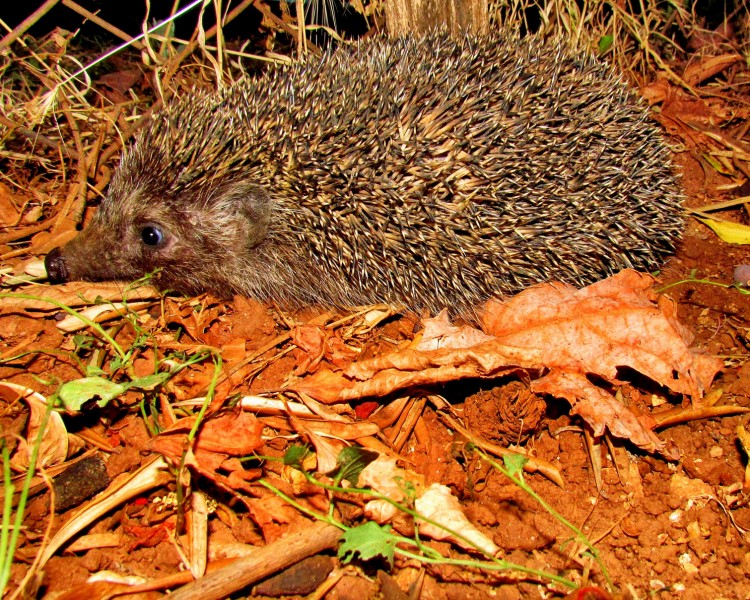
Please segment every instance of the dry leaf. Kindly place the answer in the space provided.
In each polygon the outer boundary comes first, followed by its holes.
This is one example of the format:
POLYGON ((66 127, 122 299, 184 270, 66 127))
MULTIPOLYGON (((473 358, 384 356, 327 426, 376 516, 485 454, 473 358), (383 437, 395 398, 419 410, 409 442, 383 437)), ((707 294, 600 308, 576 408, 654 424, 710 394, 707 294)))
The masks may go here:
POLYGON ((750 244, 750 226, 721 219, 716 219, 705 217, 697 219, 713 230, 722 241, 732 244, 736 244, 745 245, 750 244))
POLYGON ((553 371, 544 377, 531 383, 531 389, 537 393, 545 393, 564 398, 571 403, 572 413, 580 415, 592 428, 594 435, 601 436, 606 428, 614 436, 627 439, 640 448, 651 453, 657 452, 672 460, 679 459, 679 453, 667 448, 664 443, 651 429, 656 424, 651 420, 648 424, 643 423, 626 407, 605 390, 594 385, 582 374, 553 371))
POLYGON ((523 368, 536 369, 542 368, 541 353, 536 350, 521 349, 500 345, 493 340, 471 348, 441 349, 426 352, 412 349, 393 353, 367 360, 353 363, 345 371, 335 373, 328 370, 323 370, 292 385, 291 389, 305 393, 324 403, 343 402, 361 398, 386 396, 400 389, 428 385, 472 377, 497 377, 517 370, 519 366, 523 368))
POLYGON ((639 91, 641 97, 650 105, 656 104, 664 101, 672 93, 674 88, 666 78, 657 78, 657 80, 646 86, 641 87, 639 91))
MULTIPOLYGON (((417 493, 421 493, 424 483, 423 478, 414 472, 401 469, 396 466, 396 459, 381 454, 377 459, 366 466, 359 475, 358 487, 368 487, 381 494, 397 502, 403 502, 406 497, 406 484, 413 486, 417 493)), ((365 513, 367 517, 381 524, 388 522, 392 522, 399 510, 387 501, 378 499, 368 502, 365 507, 365 513)))
POLYGON ((97 84, 104 85, 123 94, 143 79, 143 73, 137 69, 121 70, 102 75, 96 82, 97 84))
POLYGON ((459 327, 452 324, 448 319, 447 311, 443 311, 435 318, 424 321, 425 329, 417 347, 423 351, 444 348, 465 348, 475 346, 484 342, 494 339, 492 336, 488 335, 477 329, 466 325, 459 327))
POLYGON ((641 421, 606 393, 592 385, 586 376, 595 375, 617 385, 618 369, 629 367, 676 392, 688 395, 697 403, 723 364, 719 359, 690 349, 691 335, 677 320, 674 301, 652 292, 653 278, 628 269, 610 278, 579 290, 561 283, 536 285, 505 302, 495 301, 488 302, 483 317, 486 332, 494 337, 451 326, 444 314, 426 323, 426 331, 418 347, 351 364, 342 374, 324 370, 291 386, 327 404, 368 397, 383 397, 401 389, 438 384, 464 378, 491 378, 523 368, 533 377, 536 372, 553 371, 536 386, 550 395, 567 398, 597 433, 607 428, 615 435, 630 439, 641 448, 674 456, 650 430, 652 424, 641 421), (462 343, 477 342, 474 346, 462 347, 462 343))
POLYGON ((437 525, 420 520, 418 524, 420 534, 436 540, 450 541, 467 550, 473 550, 475 546, 491 556, 495 554, 500 550, 489 538, 475 527, 463 513, 458 499, 453 496, 447 486, 439 484, 432 484, 422 495, 415 500, 416 511, 425 517, 437 523, 437 525), (456 536, 446 530, 448 529, 462 537, 456 536))
MULTIPOLYGON (((195 446, 196 450, 206 453, 215 453, 221 455, 220 460, 224 461, 224 456, 243 456, 250 454, 264 443, 261 437, 262 425, 254 415, 243 411, 225 413, 216 417, 206 419, 203 423, 197 437, 195 446)), ((195 417, 188 417, 179 420, 152 440, 151 445, 155 450, 170 455, 176 450, 176 456, 180 455, 185 443, 187 434, 192 428, 195 422, 195 417)))
POLYGON ((359 351, 347 345, 342 338, 337 335, 329 338, 326 342, 326 359, 335 366, 343 368, 349 364, 359 356, 359 351))
MULTIPOLYGON (((313 434, 336 438, 342 440, 355 440, 379 434, 381 429, 375 422, 359 421, 351 423, 345 423, 330 421, 306 419, 301 420, 305 427, 304 432, 310 431, 313 434)), ((294 426, 287 417, 260 417, 262 424, 266 426, 282 431, 295 431, 302 433, 299 428, 294 426)))
POLYGON ((416 488, 417 492, 421 494, 421 489, 424 485, 424 478, 420 475, 396 466, 396 459, 381 454, 377 459, 366 466, 359 474, 358 485, 368 487, 398 502, 402 501, 405 497, 404 483, 407 482, 416 488))
MULTIPOLYGON (((429 523, 423 520, 418 521, 420 534, 437 540, 449 541, 467 549, 478 547, 492 556, 498 551, 498 547, 474 526, 469 521, 463 513, 459 501, 451 493, 449 487, 439 484, 433 484, 425 489, 424 478, 415 472, 397 467, 395 459, 381 455, 361 472, 359 479, 359 486, 367 486, 396 502, 404 502, 408 493, 414 494, 416 511, 436 524, 429 523), (449 533, 446 528, 458 534, 449 533)), ((365 505, 365 515, 379 523, 392 522, 397 529, 403 524, 399 518, 402 514, 391 504, 384 500, 372 500, 365 505)))
POLYGON ((314 369, 320 362, 324 355, 325 340, 327 333, 324 329, 311 325, 300 325, 293 328, 291 332, 291 341, 301 350, 301 354, 298 358, 299 363, 295 370, 295 375, 299 376, 314 369))
POLYGON ((386 395, 402 388, 445 382, 466 377, 492 377, 504 374, 518 367, 526 369, 556 368, 567 371, 596 374, 610 381, 616 381, 618 367, 629 367, 678 392, 700 398, 722 365, 721 360, 690 349, 691 336, 676 320, 674 302, 662 296, 657 303, 651 290, 652 278, 630 271, 625 271, 613 277, 580 290, 561 284, 544 284, 530 288, 505 303, 490 303, 486 313, 487 329, 497 337, 470 347, 457 347, 455 339, 442 335, 438 350, 421 350, 434 347, 435 341, 425 336, 419 347, 353 363, 341 374, 323 371, 296 383, 291 387, 326 403, 386 395))
POLYGON ((693 336, 677 321, 675 303, 664 295, 657 298, 652 289, 654 278, 627 269, 614 276, 579 290, 563 284, 545 284, 532 287, 504 303, 491 303, 484 318, 486 331, 496 336, 499 342, 516 347, 539 349, 544 367, 598 375, 610 381, 616 381, 618 367, 629 367, 676 392, 690 395, 698 401, 724 363, 719 360, 688 348, 693 336))
POLYGON ((166 472, 168 465, 163 458, 159 457, 132 473, 124 474, 115 479, 106 490, 102 492, 89 501, 78 507, 50 541, 39 558, 38 567, 41 569, 60 547, 75 535, 86 528, 103 515, 127 501, 152 489, 163 485, 173 478, 166 472))
POLYGON ((337 469, 338 465, 338 457, 341 451, 346 445, 343 441, 330 437, 325 437, 319 434, 310 426, 311 422, 306 420, 297 418, 293 414, 289 414, 287 418, 296 431, 305 437, 315 447, 317 466, 318 471, 322 473, 330 473, 337 469))
MULTIPOLYGON (((51 286, 39 285, 35 287, 33 293, 34 297, 47 298, 62 303, 69 307, 78 307, 92 304, 98 299, 105 301, 117 301, 123 299, 126 284, 119 282, 72 282, 51 286)), ((13 298, 2 298, 0 302, 0 314, 15 313, 24 310, 57 311, 61 310, 55 304, 39 300, 29 300, 13 298)), ((160 297, 160 293, 154 289, 147 286, 143 286, 136 289, 128 290, 126 298, 130 301, 156 299, 160 297)))
POLYGON ((274 523, 287 524, 291 522, 291 515, 293 515, 293 510, 286 501, 275 495, 270 494, 260 498, 252 498, 247 501, 254 520, 262 529, 274 523))
POLYGON ((342 367, 347 365, 358 356, 358 351, 348 346, 339 336, 337 332, 312 325, 301 325, 292 329, 291 333, 292 341, 302 351, 302 355, 297 357, 299 363, 294 374, 299 376, 306 373, 315 371, 323 358, 333 365, 342 367))
POLYGON ((218 346, 221 348, 221 355, 223 363, 230 366, 240 362, 246 357, 245 342, 244 338, 235 338, 222 343, 218 346))
POLYGON ((738 54, 724 54, 719 56, 708 56, 696 63, 692 64, 685 69, 683 76, 684 81, 692 87, 721 72, 729 66, 744 59, 738 54))
MULTIPOLYGON (((48 410, 47 399, 33 390, 17 384, 3 381, 0 385, 0 407, 17 402, 22 402, 28 407, 29 415, 22 435, 18 434, 16 450, 11 458, 11 464, 21 471, 28 467, 32 450, 36 442, 41 425, 48 410)), ((55 411, 50 411, 37 456, 37 468, 42 467, 48 468, 66 461, 69 450, 69 438, 67 430, 60 414, 55 411)), ((6 442, 12 449, 13 445, 8 439, 6 442)))

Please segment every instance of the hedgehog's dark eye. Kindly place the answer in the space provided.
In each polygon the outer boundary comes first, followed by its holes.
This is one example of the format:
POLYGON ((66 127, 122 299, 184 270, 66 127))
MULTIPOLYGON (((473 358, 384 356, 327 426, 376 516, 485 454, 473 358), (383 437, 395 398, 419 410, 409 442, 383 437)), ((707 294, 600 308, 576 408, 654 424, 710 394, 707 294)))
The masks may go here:
POLYGON ((141 237, 143 242, 147 245, 152 246, 156 246, 162 243, 164 239, 164 234, 160 228, 152 225, 144 226, 141 232, 141 237))

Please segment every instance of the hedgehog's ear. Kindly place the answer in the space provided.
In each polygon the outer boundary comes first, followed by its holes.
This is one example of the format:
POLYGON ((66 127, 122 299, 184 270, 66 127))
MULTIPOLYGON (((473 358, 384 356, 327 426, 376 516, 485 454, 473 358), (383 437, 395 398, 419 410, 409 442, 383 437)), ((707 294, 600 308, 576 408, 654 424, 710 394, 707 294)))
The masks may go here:
POLYGON ((254 247, 263 241, 267 235, 272 215, 272 199, 264 187, 255 184, 241 181, 229 186, 222 195, 226 207, 241 219, 244 226, 246 243, 250 247, 254 247))

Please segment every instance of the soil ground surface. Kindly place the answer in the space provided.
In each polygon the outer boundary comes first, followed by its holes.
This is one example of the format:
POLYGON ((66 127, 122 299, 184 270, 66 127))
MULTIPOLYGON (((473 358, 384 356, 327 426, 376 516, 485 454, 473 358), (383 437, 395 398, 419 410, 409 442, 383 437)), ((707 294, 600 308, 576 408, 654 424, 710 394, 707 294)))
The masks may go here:
MULTIPOLYGON (((580 419, 571 417, 566 401, 532 396, 520 381, 481 382, 471 380, 424 392, 443 395, 474 434, 506 447, 520 440, 527 453, 558 467, 565 484, 561 487, 540 473, 525 475, 530 487, 593 542, 612 580, 609 592, 600 567, 583 554, 568 530, 511 482, 463 450, 464 437, 440 418, 432 402, 425 402, 408 437, 398 442, 397 452, 412 471, 450 487, 470 520, 500 548, 500 556, 514 563, 565 576, 593 588, 577 598, 750 599, 750 490, 744 487, 747 462, 736 428, 749 425, 746 414, 690 420, 657 431, 680 458, 674 461, 643 452, 622 440, 588 446, 580 419)), ((289 340, 274 341, 295 325, 320 323, 320 309, 288 313, 241 298, 228 301, 205 297, 194 300, 175 298, 150 306, 142 325, 168 342, 170 351, 190 353, 203 345, 221 349, 227 366, 257 354, 257 359, 217 389, 226 407, 233 394, 256 394, 280 389, 292 374, 305 375, 343 358, 330 352, 316 365, 289 340)), ((659 275, 659 286, 680 282, 666 292, 677 302, 679 320, 696 336, 693 345, 725 361, 707 396, 722 394, 717 404, 750 408, 749 348, 750 296, 733 287, 720 287, 694 279, 731 284, 736 266, 750 263, 749 247, 722 242, 710 229, 690 217, 679 250, 659 275)), ((186 570, 174 533, 185 534, 183 519, 169 502, 153 502, 178 490, 172 477, 159 486, 111 509, 72 539, 87 545, 59 549, 31 583, 43 597, 67 597, 95 573, 110 572, 157 581, 186 570)), ((164 426, 188 414, 180 402, 203 395, 214 370, 210 359, 183 371, 157 394, 130 389, 103 409, 93 406, 63 419, 78 448, 72 458, 87 454, 102 458, 104 484, 134 471, 159 455, 153 446, 154 422, 164 426)), ((539 598, 564 595, 562 590, 512 571, 492 575, 474 568, 435 564, 426 566, 398 557, 392 569, 379 559, 343 566, 330 550, 333 560, 305 572, 308 580, 316 569, 333 570, 339 578, 324 598, 402 598, 406 594, 426 599, 539 598)), ((269 544, 309 524, 300 513, 253 483, 261 473, 273 481, 286 481, 281 467, 255 462, 242 469, 218 462, 215 470, 194 471, 185 485, 204 492, 220 506, 207 520, 210 562, 232 554, 232 548, 269 544), (253 503, 234 501, 231 493, 239 488, 253 503), (231 479, 242 477, 255 496, 231 479)), ((60 383, 82 376, 78 365, 67 357, 81 341, 56 329, 61 312, 5 311, 0 320, 1 349, 4 357, 32 351, 19 359, 0 365, 0 379, 29 387, 49 398, 60 383)), ((720 174, 706 159, 706 146, 688 143, 688 134, 670 131, 689 206, 699 206, 740 195, 741 172, 720 174)), ((17 584, 26 575, 44 540, 65 525, 87 496, 50 516, 50 490, 40 483, 31 496, 11 581, 17 584)), ((378 356, 413 338, 419 319, 408 315, 390 317, 369 332, 346 340, 363 357, 378 356)), ((689 402, 636 375, 626 378, 619 392, 629 405, 645 412, 689 406, 689 402)), ((266 421, 260 455, 281 456, 296 437, 266 421)), ((152 372, 155 356, 163 356, 167 345, 146 344, 134 355, 134 372, 143 376, 152 372)), ((327 507, 326 495, 287 482, 283 489, 307 507, 327 507)), ((730 113, 741 101, 716 100, 699 106, 714 115, 730 113)), ((123 348, 133 344, 137 333, 128 325, 111 330, 123 348)), ((393 442, 404 424, 400 421, 383 429, 381 439, 393 442)), ((446 542, 429 542, 444 555, 467 556, 446 542)), ((743 209, 721 213, 736 222, 748 221, 743 209)), ((303 597, 311 592, 281 587, 288 597, 303 597)), ((5 428, 20 416, 4 411, 5 428)), ((728 119, 724 126, 739 132, 742 124, 728 119)), ((28 256, 8 260, 18 270, 28 256)), ((141 597, 159 597, 164 590, 142 592, 141 597)), ((674 129, 674 118, 662 117, 667 129, 674 129)), ((235 598, 252 593, 247 587, 234 593, 235 598)), ((357 404, 358 414, 367 415, 368 407, 357 404)), ((397 401, 388 398, 377 400, 377 406, 397 401)), ((91 351, 77 353, 88 362, 91 351)))

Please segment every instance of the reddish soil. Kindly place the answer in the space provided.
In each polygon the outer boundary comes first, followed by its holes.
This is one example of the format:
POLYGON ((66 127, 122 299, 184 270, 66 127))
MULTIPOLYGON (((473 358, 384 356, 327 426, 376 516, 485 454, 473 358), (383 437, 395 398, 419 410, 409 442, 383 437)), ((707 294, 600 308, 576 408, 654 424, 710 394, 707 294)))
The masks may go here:
MULTIPOLYGON (((469 382, 444 391, 476 433, 499 445, 521 442, 528 452, 559 467, 566 484, 561 488, 538 473, 525 477, 537 493, 592 540, 611 576, 613 598, 750 599, 750 493, 743 485, 748 458, 737 441, 736 427, 749 424, 747 415, 697 420, 669 427, 658 433, 681 455, 678 462, 669 462, 617 441, 593 448, 601 455, 601 487, 599 491, 580 422, 567 415, 567 403, 551 401, 542 406, 516 382, 496 388, 469 382)), ((577 553, 569 532, 504 477, 462 451, 462 437, 448 429, 428 402, 418 425, 399 451, 408 466, 432 482, 446 483, 460 499, 468 517, 500 547, 508 560, 606 589, 599 567, 577 553)), ((141 326, 155 332, 162 351, 193 351, 201 344, 224 348, 228 367, 259 351, 266 361, 260 369, 247 368, 219 388, 220 397, 278 389, 302 365, 302 355, 287 342, 268 347, 277 335, 288 331, 288 322, 307 323, 321 314, 311 310, 288 316, 241 298, 229 303, 203 297, 198 304, 175 300, 151 308, 141 326)), ((50 560, 30 587, 51 598, 78 588, 93 574, 104 570, 155 580, 185 569, 172 535, 183 526, 172 509, 156 510, 152 500, 176 489, 173 477, 160 488, 110 511, 83 532, 87 534, 113 534, 113 542, 73 551, 62 549, 50 560)), ((65 418, 69 431, 82 434, 80 448, 102 456, 110 479, 135 470, 156 455, 150 445, 153 414, 165 420, 166 405, 202 394, 213 370, 208 360, 180 374, 150 406, 139 408, 143 393, 133 389, 106 409, 88 408, 83 414, 65 418)), ((750 407, 750 367, 747 363, 750 297, 736 290, 693 281, 672 287, 668 293, 678 303, 680 320, 695 334, 695 346, 725 358, 725 366, 710 391, 723 390, 721 404, 750 407)), ((0 320, 3 357, 42 349, 0 366, 0 378, 51 395, 59 382, 81 377, 74 362, 53 352, 73 350, 72 334, 59 334, 53 314, 4 314, 0 320)), ((299 513, 259 490, 271 519, 263 524, 209 475, 193 475, 190 485, 217 499, 222 507, 208 519, 210 545, 227 549, 238 544, 262 545, 301 525, 299 513)), ((723 243, 703 225, 689 219, 683 244, 659 277, 664 285, 695 277, 731 284, 735 266, 750 263, 748 247, 723 243)), ((521 582, 516 572, 494 577, 475 570, 434 565, 424 572, 420 598, 542 598, 556 595, 539 582, 521 582)), ((400 597, 392 586, 394 582, 404 590, 421 575, 419 566, 399 559, 389 577, 376 575, 383 562, 347 568, 325 599, 400 597)), ((690 207, 727 198, 723 190, 732 179, 720 175, 700 158, 700 149, 677 154, 690 207)), ((48 489, 39 485, 31 499, 12 579, 16 584, 25 575, 50 526, 48 489)), ((353 339, 366 357, 379 354, 412 337, 416 319, 401 316, 353 339)), ((652 409, 654 385, 635 379, 622 387, 624 396, 647 411, 652 409)), ((280 456, 290 442, 267 427, 268 442, 258 453, 280 456)), ((155 352, 148 346, 139 351, 134 368, 140 374, 151 373, 155 352)), ((55 515, 51 532, 58 531, 76 509, 72 508, 55 515)), ((117 340, 126 347, 135 337, 128 325, 117 332, 117 340)), ((21 430, 16 415, 2 414, 5 427, 21 430)), ((309 506, 323 503, 323 497, 310 492, 303 501, 309 506)), ((444 542, 432 546, 457 557, 460 553, 444 542)), ((605 598, 602 590, 577 597, 605 598)), ((746 219, 739 211, 727 218, 746 219)), ((386 439, 398 432, 384 430, 386 439)), ((273 476, 280 468, 267 466, 273 476)), ((183 408, 170 408, 182 417, 183 408)))

